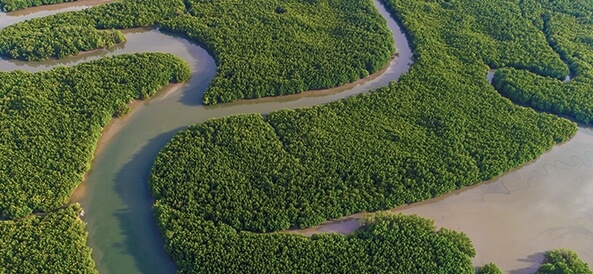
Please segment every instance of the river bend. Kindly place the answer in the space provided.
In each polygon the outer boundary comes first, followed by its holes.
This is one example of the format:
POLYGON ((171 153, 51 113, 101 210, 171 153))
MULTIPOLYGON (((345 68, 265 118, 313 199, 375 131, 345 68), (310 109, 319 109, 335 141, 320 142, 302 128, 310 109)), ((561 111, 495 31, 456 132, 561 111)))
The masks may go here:
MULTIPOLYGON (((85 219, 89 233, 89 244, 93 249, 93 256, 101 273, 174 273, 176 268, 164 250, 164 244, 151 211, 152 200, 147 183, 153 159, 174 134, 192 124, 200 123, 208 119, 243 113, 267 113, 278 109, 304 107, 322 104, 387 85, 409 69, 412 62, 412 53, 406 38, 397 24, 378 1, 374 0, 379 11, 386 19, 396 41, 398 55, 386 69, 363 80, 337 88, 281 97, 248 100, 211 106, 201 105, 201 99, 216 71, 215 63, 205 50, 185 39, 163 33, 156 29, 123 30, 128 41, 121 45, 59 60, 49 60, 41 62, 25 62, 10 60, 0 60, 0 69, 36 71, 49 69, 57 65, 71 65, 115 54, 158 51, 172 53, 186 60, 192 69, 192 80, 184 85, 169 85, 149 101, 137 103, 134 111, 123 118, 115 119, 105 130, 98 147, 92 167, 85 182, 75 191, 72 200, 80 202, 87 213, 85 219)), ((458 191, 449 195, 409 206, 395 208, 394 212, 414 213, 434 220, 437 225, 462 231, 470 236, 478 254, 474 261, 477 266, 493 261, 508 273, 532 273, 541 260, 542 251, 563 247, 575 249, 584 260, 593 266, 593 194, 593 131, 581 128, 573 140, 556 147, 536 161, 509 173, 496 180, 458 191)), ((77 10, 109 1, 107 0, 88 0, 57 5, 33 8, 7 14, 0 12, 0 28, 28 19, 70 10, 77 10)), ((364 214, 357 214, 299 232, 306 234, 325 232, 349 233, 358 227, 358 220, 364 214)))
MULTIPOLYGON (((336 88, 280 97, 256 99, 206 106, 201 104, 202 96, 216 72, 216 64, 204 49, 180 37, 163 33, 156 28, 124 30, 127 41, 114 47, 81 54, 63 59, 38 62, 26 62, 10 60, 0 60, 0 70, 13 70, 20 69, 30 71, 48 70, 58 65, 69 66, 115 54, 158 51, 172 53, 186 60, 192 69, 192 79, 186 85, 170 85, 146 102, 136 103, 133 111, 123 118, 115 119, 104 131, 93 160, 92 168, 87 174, 85 182, 75 191, 71 201, 80 202, 85 210, 89 241, 98 270, 102 273, 175 273, 176 267, 164 250, 164 243, 156 225, 151 208, 153 201, 147 184, 153 160, 162 147, 171 139, 174 134, 190 125, 203 122, 208 119, 244 113, 268 113, 274 110, 312 106, 326 103, 385 86, 408 70, 412 62, 412 53, 405 36, 397 24, 379 2, 375 0, 376 6, 387 21, 398 48, 398 54, 385 69, 362 80, 336 88)), ((38 7, 15 13, 0 14, 0 28, 31 18, 45 16, 59 12, 86 8, 107 1, 91 0, 45 7, 38 7)))

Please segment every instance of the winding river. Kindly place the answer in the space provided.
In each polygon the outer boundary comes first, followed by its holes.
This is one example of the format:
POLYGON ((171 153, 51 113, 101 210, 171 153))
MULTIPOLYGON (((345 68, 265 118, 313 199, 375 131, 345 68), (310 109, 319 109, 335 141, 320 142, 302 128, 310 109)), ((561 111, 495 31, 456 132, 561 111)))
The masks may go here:
MULTIPOLYGON (((154 157, 176 132, 192 124, 203 122, 207 119, 243 113, 267 113, 278 109, 303 107, 326 103, 383 86, 396 79, 410 67, 412 54, 406 38, 379 2, 375 0, 376 6, 386 19, 396 41, 399 54, 386 69, 363 80, 338 88, 281 97, 242 101, 212 106, 201 105, 201 98, 216 70, 215 62, 202 48, 182 38, 165 34, 154 28, 126 30, 127 42, 112 48, 90 52, 60 60, 50 60, 42 62, 23 62, 0 59, 0 70, 21 69, 31 71, 45 70, 58 65, 72 65, 110 55, 146 51, 158 51, 172 53, 186 60, 192 68, 192 80, 184 85, 169 85, 148 101, 135 103, 134 111, 123 118, 115 119, 104 131, 96 152, 92 170, 87 173, 86 180, 73 194, 72 200, 81 203, 87 213, 85 219, 89 233, 89 244, 93 249, 93 256, 101 273, 174 273, 176 267, 164 251, 164 245, 151 211, 153 201, 147 185, 149 173, 154 157)), ((593 266, 593 198, 593 131, 581 128, 574 139, 553 149, 538 160, 495 180, 436 199, 413 205, 394 209, 395 212, 413 213, 436 220, 437 225, 465 232, 472 239, 478 255, 474 261, 478 266, 493 261, 509 273, 531 273, 541 259, 541 251, 563 247, 575 249, 584 260, 593 266)), ((88 0, 79 2, 27 9, 11 14, 0 13, 0 28, 31 18, 44 16, 68 10, 76 10, 105 2, 105 0, 88 0)), ((358 214, 300 232, 306 234, 317 232, 352 232, 358 225, 357 219, 364 214, 358 214)))
MULTIPOLYGON (((216 71, 215 63, 205 50, 185 39, 163 33, 156 29, 136 29, 123 31, 128 39, 125 43, 109 49, 95 51, 64 59, 39 62, 25 62, 10 60, 0 60, 0 70, 11 70, 20 69, 30 71, 46 70, 58 65, 71 65, 115 54, 158 51, 172 53, 186 60, 192 69, 192 80, 185 85, 170 85, 146 102, 135 103, 134 111, 123 118, 114 120, 104 131, 95 154, 92 170, 87 173, 86 180, 73 194, 72 201, 80 202, 87 213, 85 219, 89 233, 89 244, 93 249, 93 256, 101 273, 173 273, 177 269, 164 250, 164 244, 153 217, 151 207, 153 202, 147 183, 152 163, 158 152, 172 137, 176 132, 190 125, 202 122, 207 119, 243 113, 268 113, 277 109, 304 107, 326 103, 384 86, 408 70, 411 64, 412 52, 403 33, 380 3, 376 2, 377 7, 386 19, 398 46, 398 57, 393 59, 385 69, 362 80, 337 88, 280 97, 249 100, 211 106, 201 105, 201 99, 216 71)), ((106 1, 91 0, 60 5, 62 10, 50 5, 51 11, 38 8, 38 12, 24 12, 17 14, 0 14, 0 26, 5 26, 34 17, 46 16, 60 11, 80 9, 106 1)))

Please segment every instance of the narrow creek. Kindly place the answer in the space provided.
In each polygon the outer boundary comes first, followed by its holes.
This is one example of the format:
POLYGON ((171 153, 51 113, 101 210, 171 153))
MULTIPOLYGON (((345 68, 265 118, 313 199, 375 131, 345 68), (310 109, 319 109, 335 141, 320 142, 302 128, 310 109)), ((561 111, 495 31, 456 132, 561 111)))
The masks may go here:
MULTIPOLYGON (((148 101, 137 103, 134 111, 124 118, 116 119, 105 129, 97 150, 92 168, 85 181, 73 196, 73 200, 81 203, 87 213, 85 219, 89 233, 89 244, 93 249, 93 256, 101 273, 174 273, 176 268, 164 250, 164 244, 151 211, 153 201, 147 183, 153 159, 174 134, 188 126, 208 119, 243 113, 267 113, 278 109, 304 107, 322 104, 387 85, 409 69, 412 54, 405 36, 380 3, 375 0, 376 7, 386 19, 395 39, 399 54, 386 69, 366 79, 338 88, 281 97, 242 101, 212 106, 201 105, 201 98, 216 70, 215 62, 206 51, 185 39, 163 33, 156 29, 137 29, 124 31, 128 42, 109 49, 100 50, 61 60, 50 60, 42 62, 27 62, 0 60, 0 70, 22 69, 29 71, 45 70, 58 65, 71 65, 115 54, 158 51, 172 53, 186 60, 192 68, 192 80, 184 85, 170 85, 148 101)), ((575 249, 584 260, 593 266, 593 199, 589 199, 593 193, 593 131, 581 128, 574 139, 553 149, 536 161, 495 180, 436 199, 408 206, 396 208, 394 212, 414 213, 435 220, 437 225, 462 231, 470 236, 478 254, 474 262, 478 265, 493 261, 509 273, 532 273, 539 262, 543 251, 563 247, 575 249)), ((28 19, 70 10, 75 10, 106 2, 105 0, 89 0, 53 6, 33 8, 17 13, 0 13, 0 28, 28 19)), ((325 232, 349 233, 358 227, 357 219, 365 214, 357 214, 300 232, 306 234, 325 232)))

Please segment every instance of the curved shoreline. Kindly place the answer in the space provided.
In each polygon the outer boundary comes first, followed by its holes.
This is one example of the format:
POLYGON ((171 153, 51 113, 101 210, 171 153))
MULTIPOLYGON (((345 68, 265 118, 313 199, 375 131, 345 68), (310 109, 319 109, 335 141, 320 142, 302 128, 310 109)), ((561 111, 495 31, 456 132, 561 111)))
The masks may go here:
MULTIPOLYGON (((543 154, 537 159, 507 172, 497 178, 455 191, 440 197, 387 210, 394 213, 415 214, 435 221, 437 227, 444 227, 465 233, 471 239, 477 254, 473 261, 475 265, 483 265, 490 262, 496 263, 505 273, 526 274, 535 272, 543 260, 543 251, 566 247, 578 252, 582 259, 591 265, 593 261, 593 221, 591 213, 593 202, 590 198, 593 192, 593 129, 579 128, 577 134, 568 142, 556 145, 553 149, 543 154)), ((321 225, 303 230, 288 230, 281 233, 293 233, 309 236, 320 233, 333 233, 348 234, 360 227, 360 219, 369 213, 364 212, 328 221, 321 225)))
MULTIPOLYGON (((407 209, 436 204, 467 192, 484 187, 490 184, 495 184, 505 177, 524 169, 526 167, 534 165, 542 161, 545 157, 574 139, 571 139, 565 142, 557 144, 550 150, 541 155, 537 158, 522 165, 514 168, 494 178, 472 185, 461 188, 441 196, 427 200, 398 206, 390 209, 382 210, 397 213, 407 209)), ((361 227, 359 221, 363 220, 367 215, 377 213, 375 212, 360 212, 357 213, 330 220, 316 226, 303 229, 290 229, 277 232, 279 233, 298 234, 310 237, 314 234, 321 233, 330 233, 349 234, 361 227)), ((591 129, 579 127, 577 134, 582 134, 583 131, 591 129)))
MULTIPOLYGON (((213 72, 199 69, 192 74, 207 74, 203 79, 195 79, 185 87, 179 87, 176 91, 166 92, 159 91, 153 98, 151 109, 143 106, 144 101, 134 101, 132 111, 120 119, 113 119, 104 129, 95 149, 91 169, 86 173, 84 182, 80 184, 71 198, 89 206, 91 209, 85 218, 88 222, 89 237, 104 243, 89 243, 94 249, 93 256, 101 273, 112 271, 142 272, 153 271, 165 273, 174 271, 166 254, 164 258, 156 257, 163 252, 162 239, 160 246, 154 244, 160 240, 160 231, 155 231, 155 224, 150 206, 145 206, 152 201, 141 181, 147 176, 145 162, 150 160, 174 133, 189 123, 196 123, 210 118, 235 114, 237 112, 255 112, 266 113, 277 108, 305 107, 339 99, 383 86, 383 78, 397 77, 402 73, 392 71, 388 68, 375 78, 370 79, 375 73, 348 85, 352 85, 352 90, 344 91, 344 86, 326 90, 305 92, 293 95, 246 100, 208 106, 201 106, 201 94, 208 85, 207 76, 213 72), (160 108, 172 108, 172 113, 162 113, 163 118, 153 124, 151 119, 162 117, 154 113, 160 112, 160 108), (153 131, 142 130, 142 126, 159 127, 153 131), (170 123, 173 118, 181 120, 171 125, 160 125, 160 123, 170 123), (76 199, 76 191, 89 194, 76 199), (173 101, 179 103, 167 107, 163 106, 173 101), (152 241, 153 245, 145 243, 140 241, 152 241), (100 188, 104 193, 93 191, 100 188), (201 117, 179 117, 192 115, 201 117), (134 138, 145 138, 139 141, 134 138), (104 203, 107 209, 101 208, 104 203), (374 85, 375 80, 380 83, 374 85)), ((441 197, 407 206, 402 206, 403 211, 429 206, 458 197, 463 193, 470 193, 487 188, 495 188, 498 182, 507 176, 513 176, 519 171, 531 165, 535 165, 551 150, 534 161, 505 173, 498 178, 456 191, 441 197)), ((459 230, 456 223, 443 225, 440 216, 435 218, 437 225, 459 230)), ((105 53, 109 50, 98 50, 96 55, 120 53, 118 48, 115 52, 105 53)), ((406 56, 402 55, 389 63, 407 61, 406 56)), ((485 253, 479 250, 477 259, 478 265, 485 253)), ((525 259, 521 257, 513 257, 510 261, 525 259)), ((161 33, 153 29, 148 33, 161 33)), ((188 47, 189 42, 185 41, 183 47, 188 47)), ((396 43, 398 49, 404 44, 396 43)), ((71 3, 85 3, 85 0, 71 3)), ((201 60, 191 60, 202 64, 201 60)), ((457 213, 462 217, 468 215, 457 213)), ((105 3, 111 0, 97 2, 105 3)))
MULTIPOLYGON (((546 215, 535 219, 533 211, 543 204, 548 212, 553 207, 565 208, 566 200, 576 200, 583 205, 583 212, 593 208, 593 202, 587 201, 587 193, 593 194, 593 171, 575 171, 575 178, 569 178, 573 169, 590 169, 593 164, 593 128, 580 124, 576 135, 563 143, 559 143, 537 158, 489 180, 459 189, 445 195, 416 203, 408 204, 385 210, 394 213, 417 214, 422 217, 434 220, 436 225, 464 232, 472 239, 478 255, 474 258, 474 265, 483 265, 493 261, 507 273, 532 273, 537 270, 542 260, 544 251, 562 248, 567 244, 581 255, 583 260, 593 263, 593 219, 588 220, 588 215, 574 217, 574 207, 562 213, 569 216, 546 215), (534 241, 525 239, 537 238, 542 239, 543 235, 556 236, 556 240, 534 241), (557 200, 542 199, 540 192, 553 197, 565 197, 557 200), (492 246, 493 241, 481 239, 485 237, 497 239, 496 242, 504 246, 492 246), (572 240, 563 234, 587 238, 582 240, 572 240), (565 174, 561 181, 550 181, 549 177, 560 179, 556 174, 565 174), (495 208, 504 208, 504 214, 498 216, 495 208), (508 222, 507 219, 530 220, 527 222, 508 222), (529 188, 538 188, 539 193, 527 192, 529 188), (567 223, 573 223, 575 227, 561 227, 567 223), (504 224, 513 227, 512 232, 504 228, 504 224), (552 219, 560 219, 558 228, 552 219), (512 250, 506 248, 514 244, 518 246, 512 250), (558 182, 567 183, 558 189, 558 182), (533 254, 528 254, 534 250, 541 250, 533 254), (502 230, 497 228, 503 223, 502 230)), ((278 232, 308 236, 321 233, 349 234, 361 227, 360 221, 373 212, 361 212, 328 221, 314 227, 303 229, 291 229, 278 232)), ((490 81, 495 71, 491 70, 486 73, 486 80, 490 81)))
MULTIPOLYGON (((200 123, 207 119, 243 113, 267 113, 278 109, 313 106, 385 86, 408 69, 412 53, 405 41, 402 33, 399 33, 396 42, 400 57, 391 61, 393 65, 376 78, 362 84, 356 83, 353 89, 320 97, 311 97, 315 92, 300 94, 288 97, 277 97, 205 106, 201 104, 201 95, 208 86, 208 81, 202 80, 213 76, 215 72, 214 60, 201 48, 201 53, 212 65, 211 69, 205 70, 196 67, 201 61, 194 62, 194 76, 185 88, 153 102, 150 107, 136 110, 124 126, 96 159, 86 185, 89 195, 81 202, 87 213, 84 220, 88 222, 89 238, 89 245, 93 248, 95 260, 100 271, 105 273, 125 270, 129 272, 150 272, 169 273, 175 271, 175 266, 165 252, 161 234, 156 225, 151 208, 153 200, 147 185, 148 178, 153 158, 175 133, 188 125, 200 123)), ((193 50, 196 45, 192 44, 188 49, 193 50)), ((128 39, 127 47, 134 39, 128 39)), ((387 19, 389 23, 396 24, 391 20, 387 19)))
MULTIPOLYGON (((228 104, 221 104, 214 106, 201 106, 202 111, 207 110, 214 113, 212 117, 217 117, 239 113, 256 111, 266 113, 278 108, 310 106, 325 102, 332 101, 380 87, 384 86, 390 81, 396 78, 408 69, 409 63, 402 54, 400 49, 400 57, 392 60, 387 68, 348 85, 320 91, 311 91, 285 97, 273 97, 264 99, 240 101, 228 104), (267 105, 263 109, 256 105, 267 105), (393 69, 399 66, 403 69, 393 69)), ((88 224, 87 228, 90 240, 89 244, 94 250, 93 254, 99 270, 103 272, 118 268, 141 272, 148 270, 164 270, 158 272, 170 272, 174 271, 166 261, 170 261, 166 254, 153 255, 156 253, 164 253, 162 241, 156 246, 152 246, 143 250, 125 251, 118 255, 119 252, 106 251, 116 249, 123 243, 116 238, 114 244, 106 243, 100 247, 93 245, 93 237, 103 240, 112 238, 100 236, 102 232, 123 231, 130 230, 121 226, 125 218, 119 218, 115 225, 107 225, 111 228, 102 229, 106 223, 113 223, 114 215, 118 214, 119 209, 111 210, 106 208, 108 218, 103 220, 95 210, 103 210, 90 206, 84 206, 87 213, 84 219, 88 224), (146 267, 139 264, 140 257, 146 258, 151 261, 146 267), (115 257, 121 257, 114 260, 109 268, 107 261, 111 261, 115 257), (151 250, 152 255, 146 257, 146 249, 151 250), (125 263, 120 263, 119 259, 126 261, 125 263), (103 231, 97 235, 97 231, 103 231), (129 252, 135 254, 130 256, 129 252), (154 263, 152 267, 148 265, 154 263)), ((141 101, 134 101, 132 112, 120 119, 113 119, 103 130, 94 152, 91 169, 85 173, 85 179, 73 193, 70 201, 79 201, 84 204, 92 205, 96 195, 101 196, 96 189, 99 185, 105 186, 92 181, 97 179, 97 174, 106 174, 97 170, 102 158, 114 153, 108 149, 113 146, 114 139, 121 139, 122 131, 126 131, 128 127, 136 125, 137 116, 142 116, 145 111, 153 108, 144 108, 141 101)), ((125 44, 108 49, 102 49, 59 60, 50 60, 46 62, 37 62, 33 63, 13 61, 1 62, 17 69, 25 69, 33 71, 48 69, 54 65, 71 65, 91 59, 97 59, 106 55, 137 51, 134 47, 141 48, 148 46, 148 48, 140 51, 161 51, 157 45, 154 49, 146 42, 164 35, 154 28, 149 30, 143 29, 138 34, 136 30, 124 31, 127 37, 136 35, 136 39, 129 39, 125 44), (139 38, 144 36, 153 38, 139 38), (142 47, 137 45, 142 43, 142 47), (47 66, 48 63, 54 63, 47 66)), ((191 87, 181 88, 182 92, 158 92, 163 95, 152 98, 155 105, 160 105, 177 100, 183 104, 192 106, 201 105, 201 95, 212 76, 199 77, 203 74, 213 74, 216 70, 215 65, 209 69, 201 69, 202 58, 194 58, 195 55, 201 56, 205 54, 191 54, 190 58, 183 58, 192 65, 195 74, 199 74, 191 87), (194 88, 201 85, 201 88, 196 88, 198 100, 191 101, 187 98, 188 89, 194 88), (195 83, 201 80, 206 83, 195 83)), ((132 213, 130 217, 144 216, 137 227, 145 223, 150 227, 141 233, 151 235, 142 239, 143 240, 155 238, 158 243, 159 233, 155 227, 155 222, 150 218, 152 214, 150 205, 141 207, 149 214, 140 214, 132 213)), ((174 41, 184 40, 172 51, 179 50, 192 52, 196 50, 196 45, 184 39, 173 39, 174 41)), ((115 194, 107 195, 108 199, 112 197, 116 200, 120 195, 130 196, 121 192, 115 194)), ((190 122, 180 122, 180 124, 187 125, 202 121, 198 119, 190 122)), ((400 48, 408 43, 397 42, 398 48, 400 48)), ((79 5, 83 2, 69 3, 66 5, 79 5)), ((137 244, 126 244, 124 239, 123 245, 130 247, 137 244)), ((39 17, 40 13, 33 13, 31 17, 39 17)), ((155 146, 158 151, 164 144, 155 146)), ((28 19, 21 16, 18 21, 28 19)), ((212 62, 207 61, 206 67, 212 62)), ((58 13, 51 10, 49 13, 58 13)), ((157 42, 163 38, 157 38, 157 42)), ((211 56, 206 57, 209 61, 211 56)), ((99 1, 103 3, 108 1, 99 1)), ((117 182, 115 188, 118 188, 117 182)))
POLYGON ((107 125, 103 127, 100 137, 97 142, 90 165, 91 167, 88 171, 83 174, 83 179, 77 187, 72 191, 68 204, 77 203, 84 199, 87 194, 86 191, 86 180, 92 169, 96 157, 101 154, 102 150, 108 145, 110 140, 119 132, 119 130, 125 126, 127 121, 131 118, 135 111, 150 104, 150 101, 154 99, 161 99, 162 96, 166 96, 171 93, 176 91, 183 87, 186 83, 172 83, 174 84, 169 84, 158 91, 153 96, 146 100, 137 99, 126 105, 130 108, 130 112, 121 117, 111 119, 107 125))
MULTIPOLYGON (((86 179, 93 166, 95 159, 109 143, 109 142, 117 133, 120 129, 124 127, 129 119, 138 109, 150 104, 151 100, 162 99, 172 93, 177 91, 183 87, 186 83, 178 83, 176 84, 169 84, 158 91, 152 97, 147 100, 143 100, 137 99, 127 104, 130 110, 126 115, 116 118, 112 118, 108 124, 103 129, 100 137, 95 148, 91 162, 91 168, 83 175, 83 179, 76 189, 71 193, 69 203, 81 202, 86 197, 86 179)), ((235 102, 224 103, 237 105, 257 103, 262 103, 272 101, 276 101, 280 98, 288 101, 308 97, 322 97, 337 94, 346 91, 374 80, 384 74, 390 67, 394 66, 397 56, 394 56, 388 65, 376 72, 366 77, 344 85, 332 88, 317 90, 309 90, 296 94, 273 97, 265 97, 254 99, 247 99, 239 100, 235 102)))

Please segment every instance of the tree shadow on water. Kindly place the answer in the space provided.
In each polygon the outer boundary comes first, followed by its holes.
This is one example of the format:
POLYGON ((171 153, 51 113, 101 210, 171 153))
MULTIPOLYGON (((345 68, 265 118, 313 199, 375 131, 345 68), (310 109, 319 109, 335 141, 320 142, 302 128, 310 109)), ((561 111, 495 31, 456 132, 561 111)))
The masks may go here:
POLYGON ((193 39, 187 37, 186 35, 159 30, 163 34, 178 39, 182 44, 190 55, 197 60, 195 64, 190 64, 192 71, 192 77, 185 88, 183 93, 180 98, 180 102, 189 106, 198 106, 203 104, 202 99, 204 94, 217 72, 217 66, 212 54, 207 50, 208 46, 201 44, 193 39))
POLYGON ((521 262, 526 262, 531 264, 531 266, 525 268, 517 269, 509 271, 509 274, 531 274, 536 272, 544 258, 544 253, 540 252, 541 253, 537 253, 530 255, 526 258, 522 258, 517 260, 521 262))
POLYGON ((162 148, 181 128, 158 135, 151 139, 137 151, 129 161, 118 171, 114 188, 125 204, 126 209, 117 211, 114 214, 124 235, 124 241, 116 246, 125 254, 131 255, 134 259, 137 270, 142 273, 176 273, 176 266, 165 250, 163 238, 158 227, 152 211, 153 200, 148 184, 150 172, 154 159, 162 148))

